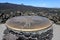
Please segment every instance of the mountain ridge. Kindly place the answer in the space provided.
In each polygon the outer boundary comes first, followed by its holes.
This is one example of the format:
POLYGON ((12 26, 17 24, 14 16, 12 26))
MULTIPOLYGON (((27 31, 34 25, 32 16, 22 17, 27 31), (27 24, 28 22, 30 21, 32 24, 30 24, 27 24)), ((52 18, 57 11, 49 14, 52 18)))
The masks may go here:
MULTIPOLYGON (((0 10, 9 9, 20 8, 25 8, 23 7, 27 8, 31 8, 40 9, 47 9, 47 7, 38 7, 26 5, 22 4, 18 4, 8 3, 0 3, 0 10)), ((60 8, 49 8, 52 9, 60 9, 60 8)))

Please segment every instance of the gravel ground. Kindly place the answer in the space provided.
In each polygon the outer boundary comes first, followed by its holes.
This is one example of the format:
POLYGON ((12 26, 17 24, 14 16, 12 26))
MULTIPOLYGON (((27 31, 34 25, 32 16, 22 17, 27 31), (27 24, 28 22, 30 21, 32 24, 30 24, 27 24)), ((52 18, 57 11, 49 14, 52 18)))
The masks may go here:
MULTIPOLYGON (((53 24, 53 32, 54 36, 52 40, 60 40, 60 30, 59 32, 60 28, 60 25, 53 24)), ((2 40, 4 34, 3 33, 6 28, 4 24, 0 24, 0 40, 2 40)))

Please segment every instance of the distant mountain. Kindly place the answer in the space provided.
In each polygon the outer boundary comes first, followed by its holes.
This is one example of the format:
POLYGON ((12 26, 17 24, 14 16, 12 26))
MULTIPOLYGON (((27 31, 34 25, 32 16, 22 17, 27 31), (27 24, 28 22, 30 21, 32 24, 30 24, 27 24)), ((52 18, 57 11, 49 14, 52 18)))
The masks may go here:
MULTIPOLYGON (((5 10, 10 9, 15 10, 26 11, 24 10, 33 11, 39 11, 44 10, 48 10, 48 8, 47 8, 41 7, 37 7, 24 5, 20 4, 21 5, 9 3, 0 3, 0 10, 5 10)), ((53 9, 51 8, 49 8, 49 9, 53 9)))
POLYGON ((24 8, 35 8, 39 9, 39 7, 37 8, 38 7, 29 6, 21 4, 20 5, 16 4, 8 3, 0 3, 0 9, 7 9, 14 8, 12 9, 17 8, 21 8, 19 9, 24 8))
POLYGON ((12 9, 19 10, 33 10, 31 9, 35 10, 39 10, 41 8, 39 7, 35 7, 31 6, 21 5, 9 3, 0 3, 0 10, 12 9))

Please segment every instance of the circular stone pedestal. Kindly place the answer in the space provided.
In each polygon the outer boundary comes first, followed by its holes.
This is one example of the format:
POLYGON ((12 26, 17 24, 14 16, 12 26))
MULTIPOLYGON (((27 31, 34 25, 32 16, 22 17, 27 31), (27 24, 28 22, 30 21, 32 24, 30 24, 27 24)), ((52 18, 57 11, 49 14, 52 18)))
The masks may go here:
POLYGON ((51 40, 53 36, 53 31, 52 22, 48 19, 43 17, 37 16, 18 16, 20 17, 15 17, 10 19, 6 21, 6 26, 7 28, 4 32, 5 36, 4 34, 3 40, 51 40))

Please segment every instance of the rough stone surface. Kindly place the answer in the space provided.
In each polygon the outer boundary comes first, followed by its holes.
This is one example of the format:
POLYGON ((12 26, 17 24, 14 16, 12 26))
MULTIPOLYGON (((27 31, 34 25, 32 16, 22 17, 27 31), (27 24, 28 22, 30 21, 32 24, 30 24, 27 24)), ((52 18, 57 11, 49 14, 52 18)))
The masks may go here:
POLYGON ((53 36, 53 29, 50 29, 45 32, 40 33, 42 34, 35 32, 30 32, 32 33, 28 32, 22 32, 18 33, 8 29, 6 29, 4 33, 5 34, 3 40, 51 40, 53 36), (8 30, 8 31, 7 32, 7 30, 8 30))

